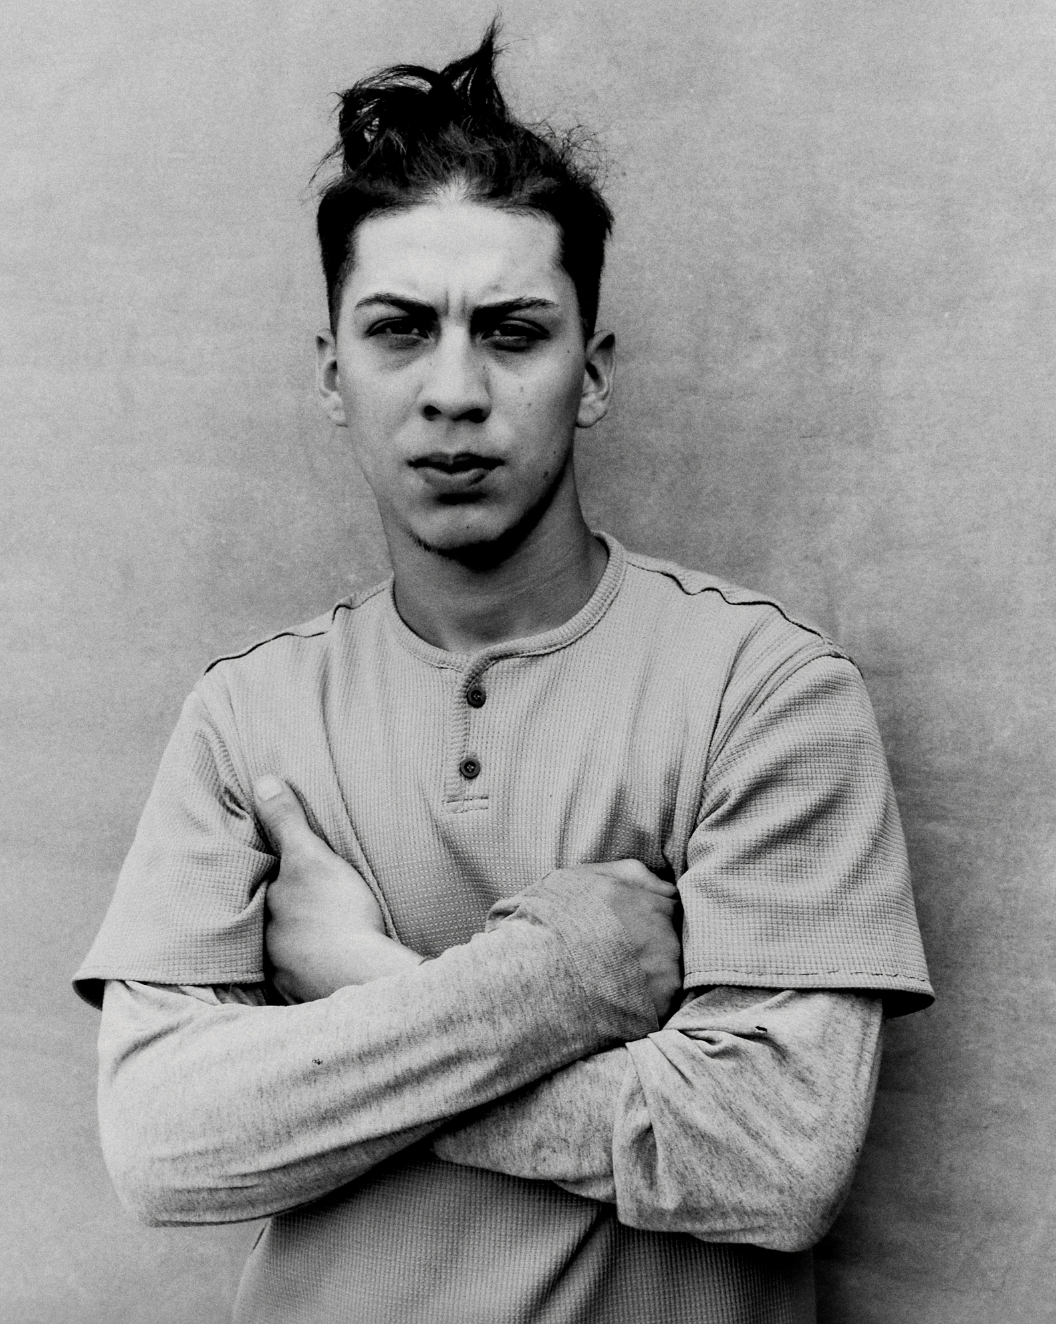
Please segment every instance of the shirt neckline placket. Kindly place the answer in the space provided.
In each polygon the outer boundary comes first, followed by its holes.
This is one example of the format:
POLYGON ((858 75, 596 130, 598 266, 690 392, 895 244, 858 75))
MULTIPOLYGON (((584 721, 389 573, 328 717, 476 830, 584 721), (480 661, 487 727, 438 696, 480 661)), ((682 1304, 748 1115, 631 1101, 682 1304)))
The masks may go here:
POLYGON ((520 657, 539 656, 557 651, 578 641, 604 617, 618 594, 626 571, 626 555, 621 545, 607 533, 598 534, 608 550, 608 563, 589 601, 571 618, 556 629, 486 647, 474 653, 453 653, 426 642, 412 631, 398 614, 391 580, 386 594, 386 616, 391 634, 397 644, 425 664, 450 674, 447 719, 447 733, 442 796, 445 807, 455 813, 489 808, 488 773, 479 750, 473 747, 473 726, 479 729, 487 706, 487 690, 482 678, 499 662, 520 657), (477 687, 484 696, 479 704, 470 701, 469 694, 477 687))

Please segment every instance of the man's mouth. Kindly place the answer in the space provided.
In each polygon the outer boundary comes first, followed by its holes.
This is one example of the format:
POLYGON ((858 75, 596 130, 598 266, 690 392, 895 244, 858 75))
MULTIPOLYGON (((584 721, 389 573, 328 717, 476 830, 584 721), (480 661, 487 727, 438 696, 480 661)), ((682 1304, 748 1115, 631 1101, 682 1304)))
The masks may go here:
POLYGON ((488 474, 503 462, 499 459, 470 452, 447 453, 435 452, 411 460, 410 464, 421 476, 424 482, 435 491, 451 493, 464 492, 484 481, 488 474))

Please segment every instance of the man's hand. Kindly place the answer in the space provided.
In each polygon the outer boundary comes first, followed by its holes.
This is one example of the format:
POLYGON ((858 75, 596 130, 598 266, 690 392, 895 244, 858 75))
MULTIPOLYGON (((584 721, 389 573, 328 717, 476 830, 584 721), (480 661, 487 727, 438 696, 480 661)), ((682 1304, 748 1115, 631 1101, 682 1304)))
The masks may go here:
POLYGON ((366 883, 353 867, 333 852, 312 830, 293 791, 276 777, 264 776, 255 783, 254 794, 258 816, 280 859, 279 873, 267 890, 266 948, 275 987, 288 1002, 304 1002, 322 998, 347 985, 363 983, 416 966, 423 958, 385 935, 382 911, 366 883))
POLYGON ((601 899, 619 919, 644 976, 661 1025, 668 1018, 682 989, 681 942, 676 923, 679 900, 676 887, 653 874, 643 863, 633 859, 614 861, 573 867, 565 872, 591 875, 593 888, 601 890, 601 899))

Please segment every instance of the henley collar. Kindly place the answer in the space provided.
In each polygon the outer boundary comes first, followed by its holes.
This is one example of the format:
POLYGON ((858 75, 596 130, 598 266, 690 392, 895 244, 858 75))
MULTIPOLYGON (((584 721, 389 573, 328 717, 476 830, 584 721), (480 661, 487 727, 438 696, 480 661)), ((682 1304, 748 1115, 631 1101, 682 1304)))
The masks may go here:
POLYGON ((502 658, 539 655, 559 650, 577 641, 598 623, 608 610, 622 585, 626 569, 626 556, 623 546, 610 535, 601 531, 592 531, 608 549, 608 563, 591 597, 578 612, 560 626, 544 632, 501 642, 473 652, 460 653, 448 651, 428 643, 409 628, 396 609, 393 581, 389 582, 384 594, 384 612, 386 621, 395 641, 419 659, 433 666, 461 671, 480 671, 484 666, 502 658))

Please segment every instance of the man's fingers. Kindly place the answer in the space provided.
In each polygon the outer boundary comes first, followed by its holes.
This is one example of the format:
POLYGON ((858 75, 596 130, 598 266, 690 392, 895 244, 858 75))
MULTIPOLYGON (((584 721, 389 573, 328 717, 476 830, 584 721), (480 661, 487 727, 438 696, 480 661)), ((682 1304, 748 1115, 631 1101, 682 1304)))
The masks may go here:
POLYGON ((287 852, 297 834, 311 831, 300 803, 290 787, 273 775, 267 774, 254 782, 253 793, 258 816, 277 852, 282 855, 287 852))

